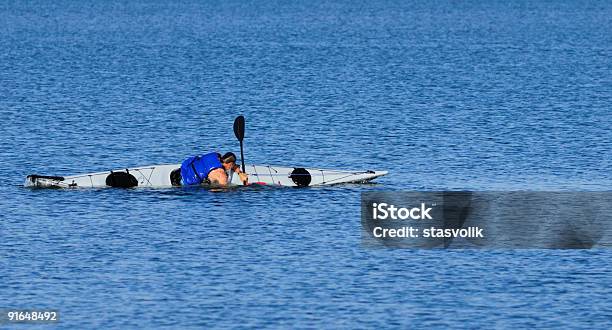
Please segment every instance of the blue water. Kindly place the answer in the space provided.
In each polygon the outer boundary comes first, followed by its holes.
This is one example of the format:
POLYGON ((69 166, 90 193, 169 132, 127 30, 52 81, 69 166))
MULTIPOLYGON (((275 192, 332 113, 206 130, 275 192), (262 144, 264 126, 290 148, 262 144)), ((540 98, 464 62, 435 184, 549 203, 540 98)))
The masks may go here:
POLYGON ((540 327, 611 328, 612 256, 609 250, 524 250, 472 251, 367 249, 360 244, 359 193, 370 190, 611 190, 612 170, 612 3, 608 1, 402 1, 325 2, 185 1, 7 1, 0 3, 0 161, 0 300, 0 308, 50 308, 60 310, 60 328, 131 328, 272 327, 277 328, 468 327, 525 328, 540 327), (239 151, 231 130, 233 118, 240 113, 247 118, 246 156, 247 162, 320 167, 390 170, 377 184, 305 189, 251 189, 216 193, 201 189, 133 190, 28 190, 21 186, 29 173, 62 175, 160 163, 177 163, 189 155, 215 149, 239 151))

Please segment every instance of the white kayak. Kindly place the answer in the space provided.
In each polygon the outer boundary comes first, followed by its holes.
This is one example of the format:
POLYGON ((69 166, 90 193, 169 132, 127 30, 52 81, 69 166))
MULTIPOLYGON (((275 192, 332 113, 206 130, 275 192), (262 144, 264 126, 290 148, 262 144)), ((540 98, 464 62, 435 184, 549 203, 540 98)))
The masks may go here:
MULTIPOLYGON (((180 164, 173 165, 156 165, 69 176, 48 176, 32 174, 26 177, 25 187, 58 188, 89 188, 118 187, 126 188, 137 187, 154 187, 159 188, 180 186, 180 164)), ((347 183, 364 183, 387 174, 387 171, 351 171, 265 165, 246 165, 246 172, 249 176, 249 183, 254 184, 294 187, 319 186, 347 183)), ((242 185, 239 176, 230 172, 232 185, 242 185)))

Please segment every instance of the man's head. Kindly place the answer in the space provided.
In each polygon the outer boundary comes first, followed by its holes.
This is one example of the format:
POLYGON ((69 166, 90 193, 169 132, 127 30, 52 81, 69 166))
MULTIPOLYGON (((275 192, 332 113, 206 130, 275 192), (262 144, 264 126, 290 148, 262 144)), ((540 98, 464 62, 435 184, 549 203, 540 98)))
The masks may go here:
POLYGON ((224 168, 226 171, 233 170, 236 165, 236 156, 233 152, 228 152, 223 155, 220 159, 224 168))

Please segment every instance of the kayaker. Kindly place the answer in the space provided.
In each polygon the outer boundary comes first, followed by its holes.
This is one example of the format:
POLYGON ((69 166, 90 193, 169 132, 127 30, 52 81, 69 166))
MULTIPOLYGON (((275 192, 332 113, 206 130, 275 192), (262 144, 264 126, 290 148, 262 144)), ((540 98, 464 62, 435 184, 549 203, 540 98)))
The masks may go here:
POLYGON ((236 164, 236 156, 231 151, 221 156, 221 154, 216 152, 212 152, 199 156, 188 157, 181 165, 181 185, 198 185, 204 183, 220 186, 226 186, 229 184, 228 179, 229 171, 233 171, 239 175, 241 180, 246 183, 248 179, 247 174, 243 173, 236 164))

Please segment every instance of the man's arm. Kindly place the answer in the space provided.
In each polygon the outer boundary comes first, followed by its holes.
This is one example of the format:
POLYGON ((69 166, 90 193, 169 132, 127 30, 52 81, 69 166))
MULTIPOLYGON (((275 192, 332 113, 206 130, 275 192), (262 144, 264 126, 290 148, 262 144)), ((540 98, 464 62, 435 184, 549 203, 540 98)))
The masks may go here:
POLYGON ((232 169, 234 172, 238 174, 241 180, 244 184, 248 184, 248 175, 241 170, 240 165, 239 167, 236 163, 232 169))
POLYGON ((208 178, 212 185, 228 186, 228 178, 223 168, 219 168, 212 171, 208 174, 208 178))

